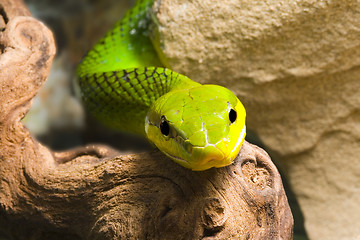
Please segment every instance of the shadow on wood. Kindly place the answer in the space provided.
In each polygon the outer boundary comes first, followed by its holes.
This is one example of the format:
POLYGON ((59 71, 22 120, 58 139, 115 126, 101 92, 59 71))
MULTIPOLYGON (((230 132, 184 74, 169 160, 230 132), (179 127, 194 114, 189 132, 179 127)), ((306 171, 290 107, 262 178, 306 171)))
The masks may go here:
POLYGON ((268 155, 262 149, 245 142, 234 164, 224 168, 212 169, 202 172, 193 172, 174 163, 158 151, 133 155, 119 155, 116 151, 105 146, 89 146, 62 153, 54 153, 34 140, 20 121, 28 110, 32 99, 47 77, 55 51, 54 41, 51 33, 42 23, 31 17, 21 1, 4 0, 0 4, 0 133, 0 233, 15 239, 292 239, 292 230, 293 220, 279 174, 268 155))

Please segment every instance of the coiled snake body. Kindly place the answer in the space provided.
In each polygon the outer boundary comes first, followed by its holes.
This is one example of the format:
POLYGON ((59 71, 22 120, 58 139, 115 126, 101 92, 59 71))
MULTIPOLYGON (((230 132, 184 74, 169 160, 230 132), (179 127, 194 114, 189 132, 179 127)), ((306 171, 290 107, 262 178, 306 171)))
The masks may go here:
POLYGON ((229 90, 223 87, 215 85, 201 85, 185 76, 163 67, 148 36, 148 28, 151 21, 149 11, 153 0, 149 1, 139 1, 94 47, 83 59, 77 70, 83 101, 89 111, 98 119, 106 125, 113 128, 132 132, 146 136, 153 143, 164 153, 176 162, 185 167, 197 171, 204 170, 214 167, 221 167, 231 164, 238 153, 245 137, 245 109, 237 97, 229 90))

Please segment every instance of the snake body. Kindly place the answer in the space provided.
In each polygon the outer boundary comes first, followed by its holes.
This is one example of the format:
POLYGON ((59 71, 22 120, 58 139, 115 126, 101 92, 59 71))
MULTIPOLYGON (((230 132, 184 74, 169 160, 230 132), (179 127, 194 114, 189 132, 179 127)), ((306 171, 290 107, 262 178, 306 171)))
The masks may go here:
POLYGON ((150 10, 153 0, 137 1, 137 3, 84 57, 77 70, 83 102, 90 113, 107 126, 120 130, 128 131, 145 136, 165 154, 184 167, 197 171, 204 170, 214 167, 221 167, 231 164, 237 155, 244 140, 246 132, 245 121, 245 109, 237 97, 229 90, 223 87, 215 85, 203 85, 194 81, 183 75, 164 67, 158 57, 149 37, 148 30, 151 23, 150 10))

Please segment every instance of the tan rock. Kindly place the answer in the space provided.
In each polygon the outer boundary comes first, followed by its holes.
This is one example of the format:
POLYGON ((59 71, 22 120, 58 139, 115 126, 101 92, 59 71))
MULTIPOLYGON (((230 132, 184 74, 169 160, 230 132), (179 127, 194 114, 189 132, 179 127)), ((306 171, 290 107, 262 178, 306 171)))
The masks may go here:
POLYGON ((359 163, 360 149, 359 140, 360 134, 360 2, 355 0, 349 1, 302 0, 292 1, 248 1, 238 0, 222 1, 207 0, 197 1, 163 0, 157 2, 154 8, 157 21, 154 37, 158 49, 167 65, 197 81, 225 85, 237 93, 247 109, 248 115, 248 127, 257 133, 266 146, 277 154, 299 202, 305 218, 305 226, 310 239, 353 239, 360 234, 360 227, 355 225, 360 222, 360 167, 359 163))

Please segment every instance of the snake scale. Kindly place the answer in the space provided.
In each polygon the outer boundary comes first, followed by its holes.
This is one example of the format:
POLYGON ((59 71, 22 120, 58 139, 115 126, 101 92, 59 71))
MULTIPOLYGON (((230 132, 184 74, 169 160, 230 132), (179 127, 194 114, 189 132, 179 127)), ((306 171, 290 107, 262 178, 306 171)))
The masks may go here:
POLYGON ((236 96, 228 89, 217 85, 203 85, 194 81, 183 75, 164 67, 156 53, 149 36, 149 27, 152 23, 151 12, 152 0, 139 1, 125 15, 83 58, 77 69, 82 97, 84 103, 89 112, 105 125, 118 130, 128 131, 145 136, 160 150, 178 164, 195 171, 200 171, 215 167, 221 167, 231 164, 237 155, 244 140, 246 132, 245 121, 246 113, 242 104, 236 96))

